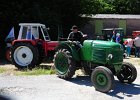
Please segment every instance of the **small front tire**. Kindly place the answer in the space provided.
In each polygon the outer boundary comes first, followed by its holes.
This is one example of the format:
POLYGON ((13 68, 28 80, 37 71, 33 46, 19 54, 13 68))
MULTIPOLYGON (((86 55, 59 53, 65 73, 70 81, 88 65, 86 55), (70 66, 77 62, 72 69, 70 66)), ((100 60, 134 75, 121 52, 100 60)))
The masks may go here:
POLYGON ((135 67, 130 63, 126 62, 123 62, 121 69, 122 70, 118 73, 117 78, 118 78, 120 82, 125 83, 127 83, 132 84, 130 83, 134 82, 137 77, 137 71, 135 67))
POLYGON ((106 67, 100 66, 98 67, 96 67, 93 71, 91 75, 91 79, 92 83, 96 90, 100 91, 101 92, 106 92, 110 91, 113 87, 114 83, 114 78, 112 73, 111 70, 106 67))

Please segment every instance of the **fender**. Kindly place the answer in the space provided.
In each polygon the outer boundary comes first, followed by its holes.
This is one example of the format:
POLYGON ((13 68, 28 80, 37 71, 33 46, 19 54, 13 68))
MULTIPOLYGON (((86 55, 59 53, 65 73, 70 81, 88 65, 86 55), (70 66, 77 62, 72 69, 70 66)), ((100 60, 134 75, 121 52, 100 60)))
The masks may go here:
POLYGON ((65 42, 67 41, 63 42, 58 43, 60 44, 55 48, 56 51, 60 49, 67 49, 71 52, 74 59, 74 60, 79 61, 80 61, 79 55, 77 54, 79 54, 77 50, 76 49, 75 45, 71 42, 65 42))
POLYGON ((31 43, 34 47, 37 43, 37 41, 35 40, 27 40, 24 39, 20 40, 15 40, 12 42, 12 46, 20 42, 24 42, 31 43))

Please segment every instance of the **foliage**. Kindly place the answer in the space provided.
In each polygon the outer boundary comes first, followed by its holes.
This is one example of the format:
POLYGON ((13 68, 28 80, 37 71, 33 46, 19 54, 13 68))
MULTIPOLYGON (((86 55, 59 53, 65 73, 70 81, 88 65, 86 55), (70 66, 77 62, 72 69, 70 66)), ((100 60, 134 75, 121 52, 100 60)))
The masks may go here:
POLYGON ((16 25, 16 26, 21 22, 36 22, 43 23, 49 26, 51 25, 55 25, 56 26, 61 25, 65 28, 70 28, 70 26, 74 24, 78 24, 80 19, 79 15, 82 14, 89 14, 108 13, 118 13, 123 14, 123 13, 139 14, 139 9, 140 1, 138 0, 1 0, 0 3, 0 32, 7 32, 11 29, 8 28, 16 25))
POLYGON ((82 13, 87 14, 93 14, 104 13, 108 14, 107 13, 111 14, 111 13, 115 14, 113 13, 122 14, 140 14, 139 10, 140 6, 140 1, 138 0, 81 0, 82 9, 82 13))
POLYGON ((82 13, 85 14, 91 14, 106 13, 112 13, 116 10, 114 10, 114 5, 111 4, 113 3, 109 0, 82 0, 81 3, 82 9, 82 13))
POLYGON ((113 3, 115 11, 115 13, 124 14, 140 14, 139 10, 140 6, 140 1, 138 0, 114 0, 113 3))
POLYGON ((35 76, 42 75, 48 75, 55 74, 55 71, 50 69, 43 69, 41 68, 37 69, 36 67, 36 69, 24 71, 20 71, 19 73, 19 71, 14 74, 19 75, 37 75, 35 76))
POLYGON ((6 72, 6 68, 0 68, 0 73, 2 73, 6 72))
MULTIPOLYGON (((18 24, 22 22, 24 23, 28 22, 33 23, 42 23, 46 25, 48 27, 50 27, 50 33, 49 31, 52 40, 57 40, 58 34, 59 33, 65 33, 64 36, 67 37, 70 31, 71 26, 75 24, 78 25, 79 22, 80 23, 79 19, 80 21, 79 15, 81 12, 80 0, 0 0, 0 46, 1 47, 0 50, 1 54, 3 54, 5 46, 4 41, 10 30, 14 25, 15 29, 15 33, 16 37, 17 37, 19 30, 18 24), (63 31, 62 29, 63 27, 63 31)), ((0 57, 2 57, 1 55, 0 57)))
POLYGON ((2 0, 1 2, 0 0, 0 17, 1 21, 9 23, 11 27, 12 26, 15 25, 21 22, 36 22, 43 23, 49 26, 50 25, 57 25, 65 23, 73 23, 73 21, 75 21, 80 12, 80 9, 79 0, 50 0, 23 0, 7 1, 2 0))
MULTIPOLYGON (((4 40, 12 26, 13 26, 17 27, 19 23, 24 22, 24 23, 29 22, 37 23, 42 23, 50 27, 50 35, 53 41, 57 39, 57 34, 60 33, 65 33, 63 37, 67 37, 70 31, 71 26, 75 24, 79 26, 79 27, 84 24, 87 23, 81 19, 79 15, 82 14, 92 14, 107 13, 128 14, 140 14, 139 10, 140 6, 140 1, 138 0, 0 0, 0 46, 4 47, 3 46, 4 44, 4 40)), ((15 34, 17 37, 19 31, 17 28, 15 34)))
POLYGON ((55 74, 55 70, 51 69, 50 65, 46 66, 43 66, 41 65, 31 70, 18 70, 14 68, 9 68, 5 66, 6 67, 1 67, 0 70, 0 75, 2 73, 6 73, 8 75, 37 75, 35 76, 42 75, 48 75, 55 74))

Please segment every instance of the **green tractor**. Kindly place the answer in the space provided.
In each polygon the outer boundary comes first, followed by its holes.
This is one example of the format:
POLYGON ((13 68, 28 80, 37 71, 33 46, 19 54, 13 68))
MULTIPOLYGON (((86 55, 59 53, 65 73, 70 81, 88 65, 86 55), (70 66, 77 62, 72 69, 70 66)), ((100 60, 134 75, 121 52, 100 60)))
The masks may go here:
POLYGON ((61 41, 58 46, 57 46, 55 55, 54 56, 54 66, 56 70, 58 77, 62 78, 63 79, 68 79, 72 78, 75 73, 76 70, 80 69, 84 69, 87 74, 91 76, 91 80, 93 85, 94 85, 95 89, 101 92, 106 92, 110 91, 113 87, 114 83, 114 74, 118 78, 120 82, 125 83, 131 83, 135 80, 137 76, 137 72, 135 67, 131 64, 126 62, 123 62, 123 51, 121 45, 117 43, 113 42, 97 40, 85 40, 82 45, 78 42, 74 41, 61 41))

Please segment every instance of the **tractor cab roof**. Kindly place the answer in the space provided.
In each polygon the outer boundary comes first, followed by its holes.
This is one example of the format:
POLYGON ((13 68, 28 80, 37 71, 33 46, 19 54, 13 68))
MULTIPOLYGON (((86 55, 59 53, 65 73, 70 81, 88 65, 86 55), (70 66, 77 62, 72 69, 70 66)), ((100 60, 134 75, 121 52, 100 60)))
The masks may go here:
POLYGON ((44 24, 36 23, 20 23, 19 26, 44 26, 42 27, 46 26, 44 24))
POLYGON ((20 29, 19 31, 18 40, 24 39, 29 40, 38 39, 42 39, 46 41, 50 41, 50 38, 47 30, 49 29, 47 28, 46 27, 44 24, 36 23, 19 23, 20 29))

